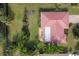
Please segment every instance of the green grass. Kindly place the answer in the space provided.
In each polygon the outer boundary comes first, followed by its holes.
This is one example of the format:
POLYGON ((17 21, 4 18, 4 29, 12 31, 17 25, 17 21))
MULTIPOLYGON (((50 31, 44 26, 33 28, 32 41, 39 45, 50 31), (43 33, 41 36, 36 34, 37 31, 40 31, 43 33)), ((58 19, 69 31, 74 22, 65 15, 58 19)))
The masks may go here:
POLYGON ((9 35, 9 39, 12 41, 13 36, 18 32, 20 32, 22 27, 22 21, 24 14, 24 7, 22 5, 16 4, 10 4, 8 5, 12 8, 11 9, 13 12, 15 16, 13 20, 11 22, 9 26, 9 30, 10 34, 9 35))
POLYGON ((69 7, 69 13, 75 15, 79 14, 79 6, 77 7, 69 7))
POLYGON ((33 39, 35 39, 35 37, 38 33, 38 14, 39 14, 37 9, 35 9, 35 11, 33 15, 34 16, 29 17, 29 25, 30 35, 31 33, 30 37, 31 41, 33 39))

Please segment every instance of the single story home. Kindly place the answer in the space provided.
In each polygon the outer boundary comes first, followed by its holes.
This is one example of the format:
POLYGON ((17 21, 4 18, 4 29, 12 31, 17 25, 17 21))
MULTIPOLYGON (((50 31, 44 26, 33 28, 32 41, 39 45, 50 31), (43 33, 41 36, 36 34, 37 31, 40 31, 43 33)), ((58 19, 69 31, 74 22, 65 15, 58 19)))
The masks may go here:
POLYGON ((64 34, 64 30, 69 28, 69 13, 67 12, 41 12, 40 17, 41 22, 41 26, 39 30, 39 35, 40 41, 46 42, 49 43, 47 42, 59 44, 62 43, 66 43, 67 41, 67 37, 65 33, 64 34))

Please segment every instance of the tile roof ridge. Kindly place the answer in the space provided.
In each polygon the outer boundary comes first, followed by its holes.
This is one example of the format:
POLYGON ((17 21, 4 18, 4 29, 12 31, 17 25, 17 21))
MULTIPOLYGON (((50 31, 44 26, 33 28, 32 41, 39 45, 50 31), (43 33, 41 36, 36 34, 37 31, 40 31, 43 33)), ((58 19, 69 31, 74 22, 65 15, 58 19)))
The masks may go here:
POLYGON ((65 18, 65 13, 62 18, 62 20, 63 24, 67 25, 63 20, 64 16, 65 18))

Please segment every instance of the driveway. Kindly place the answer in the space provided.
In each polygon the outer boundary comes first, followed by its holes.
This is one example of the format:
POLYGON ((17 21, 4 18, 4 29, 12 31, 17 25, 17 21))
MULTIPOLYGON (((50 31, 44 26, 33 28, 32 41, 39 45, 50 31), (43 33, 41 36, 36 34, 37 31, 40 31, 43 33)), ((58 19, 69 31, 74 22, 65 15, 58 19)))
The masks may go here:
POLYGON ((79 15, 69 15, 69 23, 79 23, 79 15))

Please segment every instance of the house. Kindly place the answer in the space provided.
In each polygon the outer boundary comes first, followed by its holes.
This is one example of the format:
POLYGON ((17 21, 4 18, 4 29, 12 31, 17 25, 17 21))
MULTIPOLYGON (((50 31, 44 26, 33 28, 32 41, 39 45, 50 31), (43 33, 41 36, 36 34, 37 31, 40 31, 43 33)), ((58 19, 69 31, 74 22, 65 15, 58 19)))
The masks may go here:
POLYGON ((40 35, 39 33, 39 38, 42 38, 40 40, 45 42, 56 43, 56 44, 65 43, 67 42, 67 37, 64 31, 64 30, 69 28, 69 13, 67 12, 41 12, 40 16, 41 18, 40 17, 41 22, 41 26, 39 31, 40 35))

